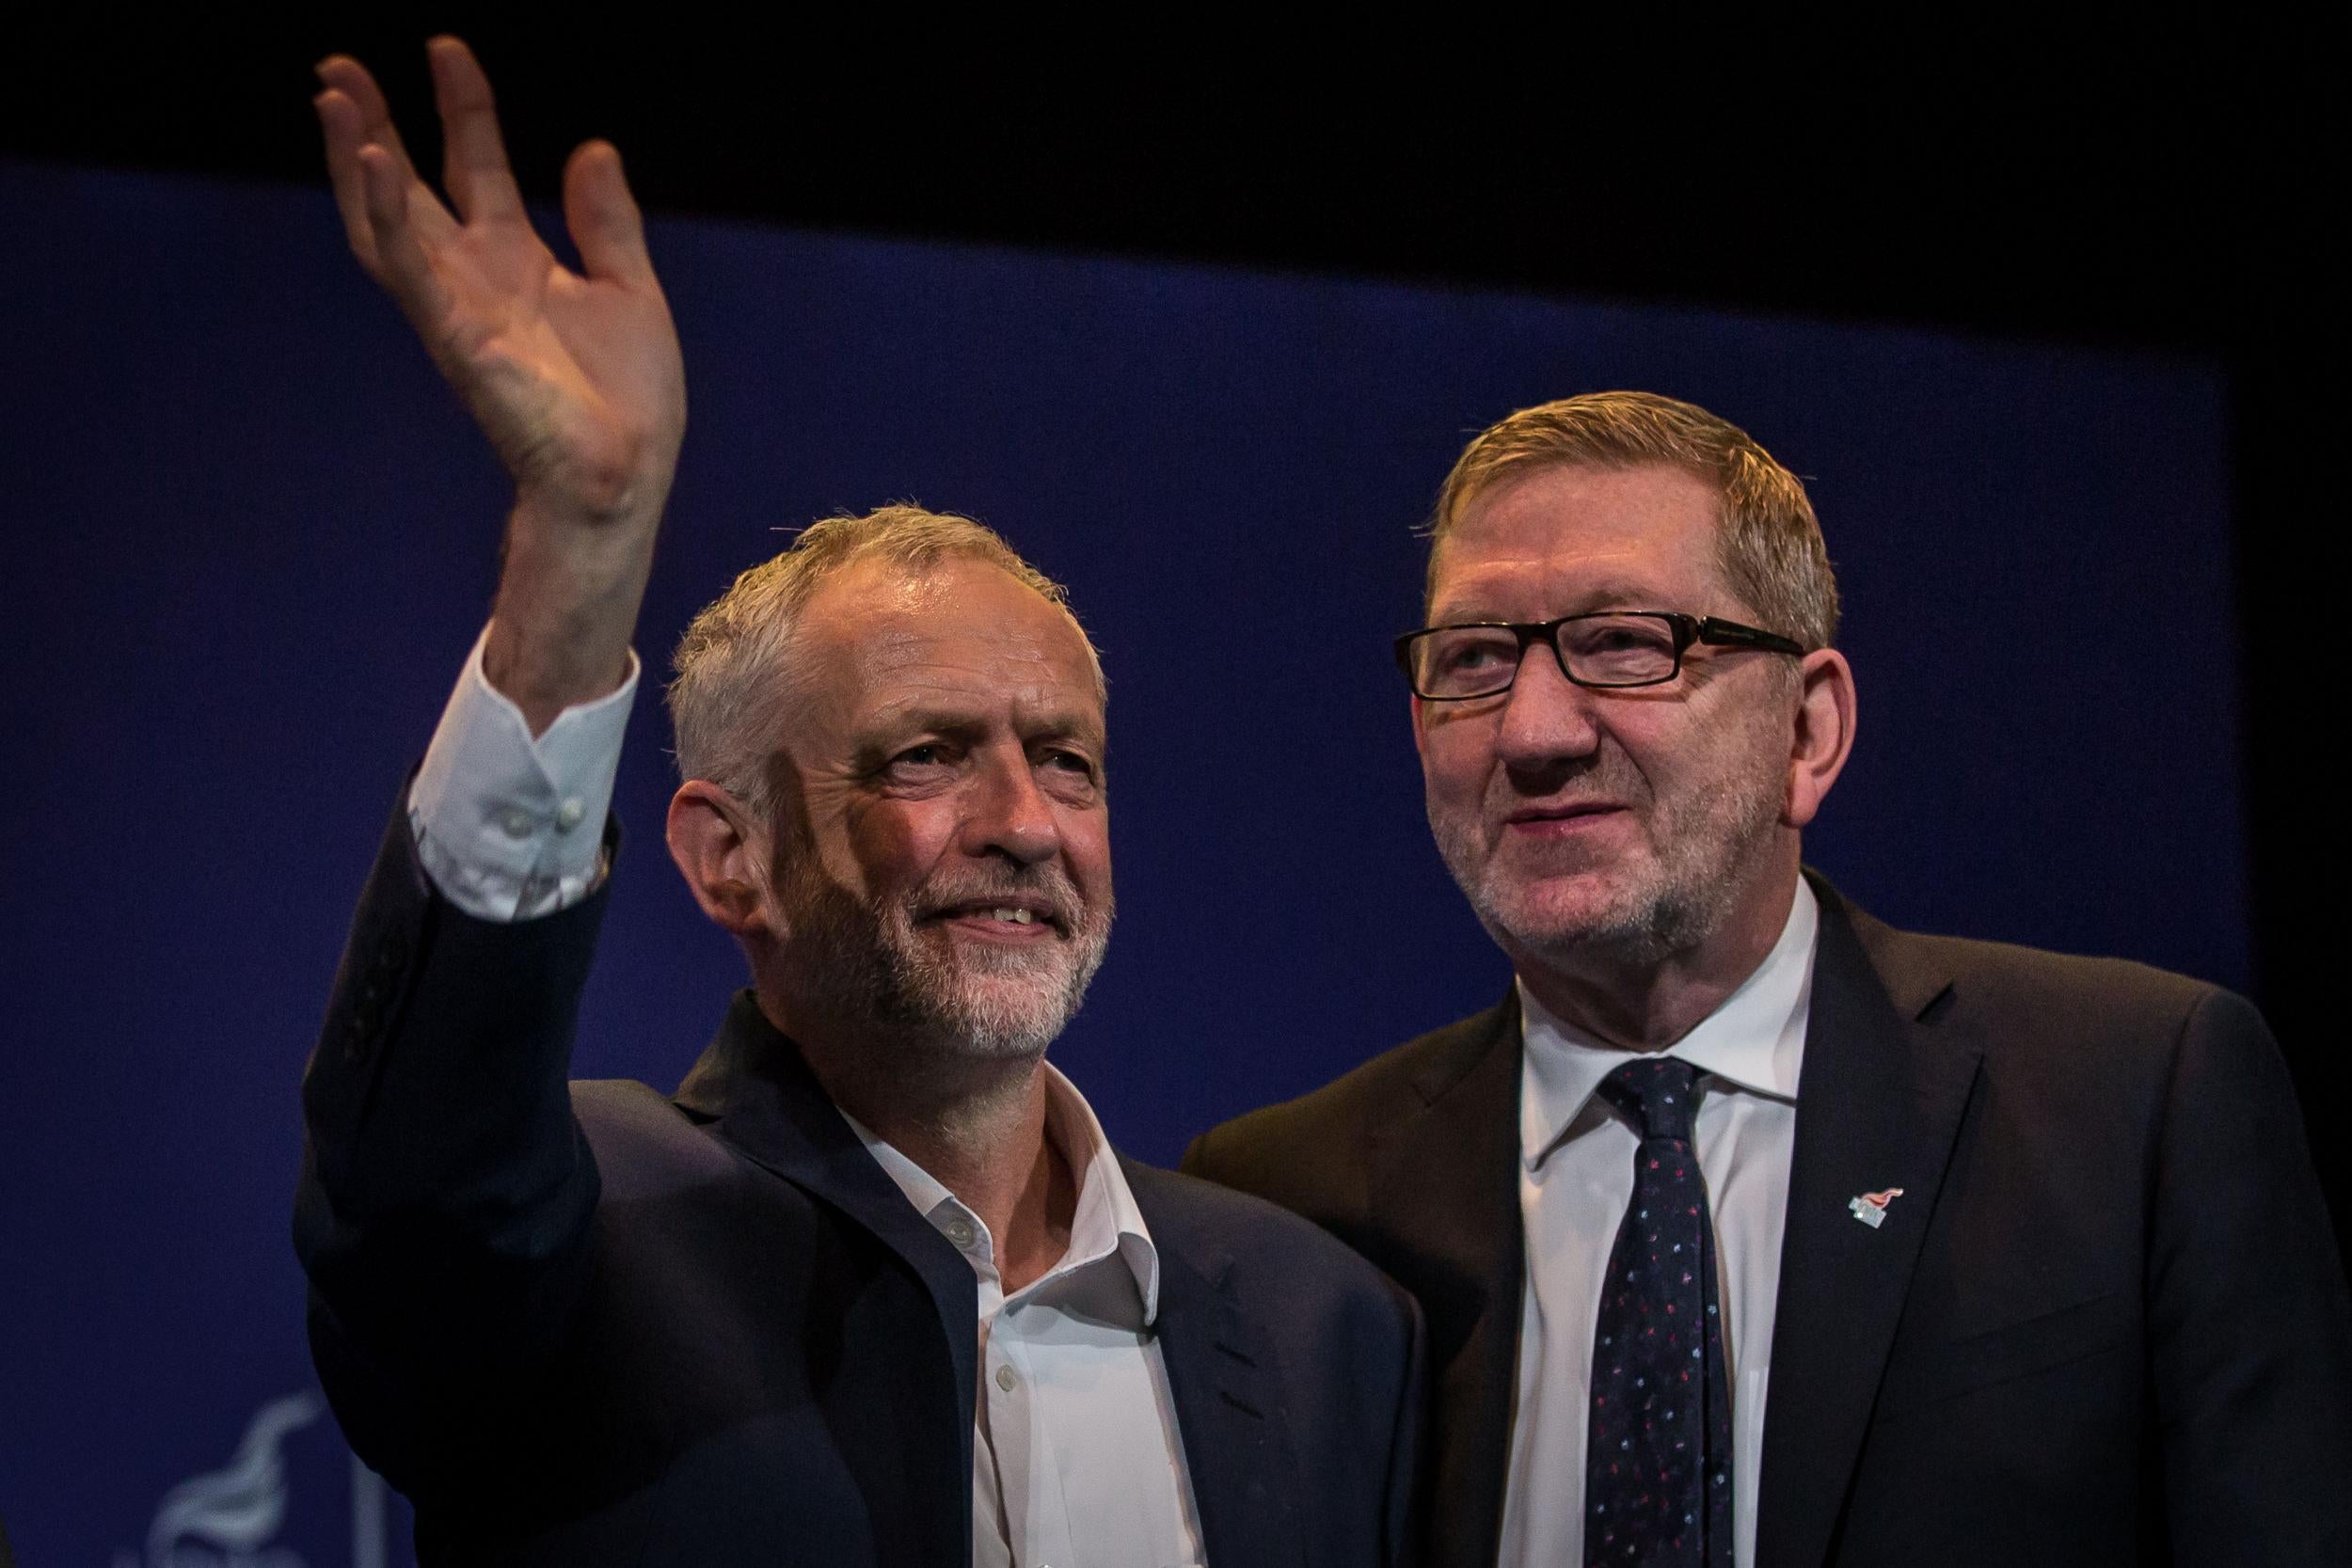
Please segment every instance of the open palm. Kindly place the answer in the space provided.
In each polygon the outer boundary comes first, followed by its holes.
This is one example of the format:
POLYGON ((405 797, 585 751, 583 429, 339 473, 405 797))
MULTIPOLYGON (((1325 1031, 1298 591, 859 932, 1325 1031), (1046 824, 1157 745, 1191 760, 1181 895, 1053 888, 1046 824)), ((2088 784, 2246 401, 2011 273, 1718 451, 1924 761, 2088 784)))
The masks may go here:
POLYGON ((564 175, 564 214, 583 270, 563 266, 532 228, 506 157, 486 77, 464 43, 444 37, 428 45, 445 146, 446 207, 412 166, 374 79, 356 59, 334 55, 318 67, 324 89, 316 99, 333 185, 351 247, 364 267, 395 298, 507 466, 524 503, 587 522, 658 515, 675 467, 685 419, 684 376, 675 331, 645 248, 641 217, 611 145, 594 141, 574 151, 564 175))

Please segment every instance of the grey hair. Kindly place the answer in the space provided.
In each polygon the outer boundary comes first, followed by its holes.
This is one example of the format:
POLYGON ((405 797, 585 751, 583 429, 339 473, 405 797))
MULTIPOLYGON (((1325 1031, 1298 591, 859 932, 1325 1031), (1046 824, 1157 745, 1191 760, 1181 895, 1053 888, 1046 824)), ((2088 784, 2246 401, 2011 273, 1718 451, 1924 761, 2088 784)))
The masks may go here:
POLYGON ((786 551, 739 574, 728 590, 693 618, 674 653, 666 696, 675 736, 675 758, 682 778, 711 781, 764 816, 772 811, 767 770, 784 724, 779 708, 795 695, 790 647, 802 611, 821 582, 849 565, 871 560, 916 575, 950 560, 975 560, 1002 569, 1067 614, 1087 646, 1098 701, 1107 695, 1098 655, 1070 610, 1064 589, 1021 557, 999 534, 974 519, 900 502, 860 515, 829 516, 803 530, 786 551))
POLYGON ((1515 412, 1472 439, 1443 484, 1428 532, 1432 539, 1424 602, 1435 599, 1439 548, 1475 496, 1510 478, 1552 466, 1625 468, 1655 464, 1681 468, 1715 490, 1718 503, 1716 545, 1719 566, 1732 590, 1773 629, 1814 650, 1833 645, 1839 620, 1839 595, 1820 525, 1803 483, 1745 432, 1697 405, 1645 391, 1602 391, 1565 399, 1515 412))

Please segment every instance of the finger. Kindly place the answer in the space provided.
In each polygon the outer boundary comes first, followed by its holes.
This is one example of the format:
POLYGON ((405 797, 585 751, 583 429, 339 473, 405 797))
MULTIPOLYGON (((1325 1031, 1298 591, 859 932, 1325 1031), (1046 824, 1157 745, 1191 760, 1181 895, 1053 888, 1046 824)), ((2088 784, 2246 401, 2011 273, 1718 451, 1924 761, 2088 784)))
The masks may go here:
POLYGON ((372 277, 378 272, 373 230, 369 222, 364 181, 358 156, 363 138, 360 111, 348 96, 338 89, 326 89, 312 100, 319 117, 332 191, 351 249, 372 277))
POLYGON ((598 140, 584 144, 570 156, 564 176, 564 205, 566 223, 587 276, 634 288, 659 287, 645 244, 641 213, 629 190, 617 151, 609 142, 598 140))
POLYGON ((442 124, 445 154, 443 182, 460 215, 469 223, 496 222, 521 217, 522 199, 511 171, 498 124, 490 85, 469 47, 461 40, 444 36, 430 40, 428 54, 442 124))
POLYGON ((385 150, 403 179, 415 183, 424 201, 416 204, 413 215, 426 232, 436 236, 454 230, 455 223, 419 179, 377 82, 362 64, 349 55, 334 55, 323 59, 313 68, 326 90, 340 94, 356 106, 359 119, 358 146, 373 145, 385 150))
POLYGON ((377 261, 375 275, 430 341, 435 325, 446 314, 447 300, 417 231, 413 210, 419 206, 438 207, 425 192, 421 203, 411 199, 420 189, 389 150, 373 143, 358 150, 358 160, 362 179, 366 213, 377 261))
POLYGON ((357 106, 360 116, 361 139, 386 148, 404 174, 415 179, 414 167, 392 120, 386 99, 371 72, 356 57, 334 54, 318 62, 314 70, 324 87, 340 92, 357 106))

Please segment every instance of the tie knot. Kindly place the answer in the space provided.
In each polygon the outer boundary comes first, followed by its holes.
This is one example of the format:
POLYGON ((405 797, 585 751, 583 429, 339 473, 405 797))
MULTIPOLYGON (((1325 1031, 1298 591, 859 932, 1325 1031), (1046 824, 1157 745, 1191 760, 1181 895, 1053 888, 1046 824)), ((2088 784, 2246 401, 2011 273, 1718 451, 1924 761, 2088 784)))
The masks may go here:
POLYGON ((1632 1119, 1642 1139, 1690 1140, 1697 1069, 1688 1063, 1670 1057, 1657 1057, 1627 1063, 1608 1073, 1597 1090, 1611 1104, 1632 1119))

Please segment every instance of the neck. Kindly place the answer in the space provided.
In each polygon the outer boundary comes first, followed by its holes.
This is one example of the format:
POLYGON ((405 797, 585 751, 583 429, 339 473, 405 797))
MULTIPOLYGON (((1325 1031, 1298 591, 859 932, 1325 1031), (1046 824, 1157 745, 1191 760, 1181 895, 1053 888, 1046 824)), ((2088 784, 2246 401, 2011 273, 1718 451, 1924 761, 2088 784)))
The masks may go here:
POLYGON ((1660 958, 1653 953, 1629 953, 1596 943, 1566 952, 1513 952, 1518 977, 1535 1001, 1556 1017, 1601 1041, 1626 1050, 1657 1051, 1670 1047, 1712 1013, 1763 964, 1786 927, 1799 877, 1793 854, 1740 899, 1723 921, 1698 942, 1660 958))
POLYGON ((1041 1055, 978 1061, 903 1047, 793 1017, 792 1009, 762 990, 759 1002, 770 1022, 796 1043, 825 1093, 840 1109, 919 1166, 973 1212, 989 1229, 1003 1287, 1009 1295, 1052 1268, 1067 1249, 1077 1193, 1070 1164, 1048 1132, 1047 1085, 1041 1055))

